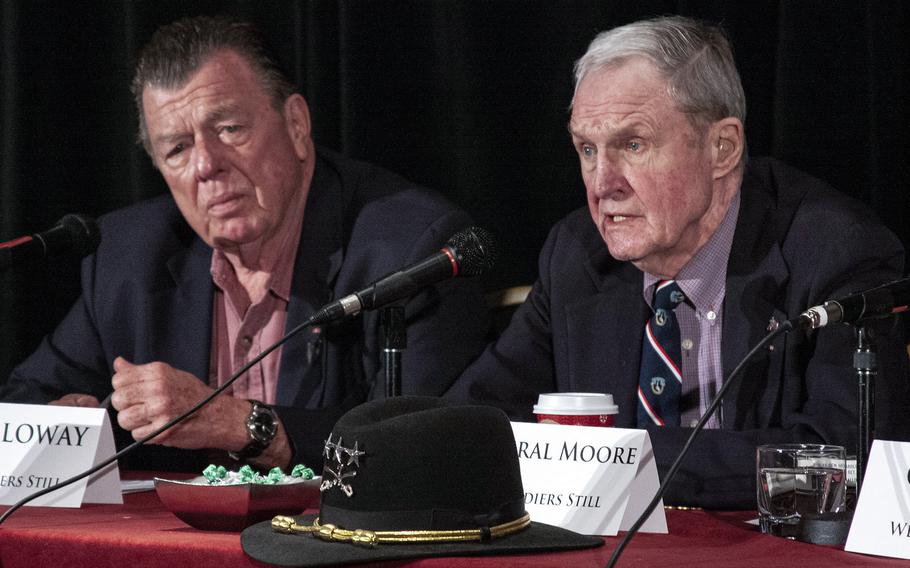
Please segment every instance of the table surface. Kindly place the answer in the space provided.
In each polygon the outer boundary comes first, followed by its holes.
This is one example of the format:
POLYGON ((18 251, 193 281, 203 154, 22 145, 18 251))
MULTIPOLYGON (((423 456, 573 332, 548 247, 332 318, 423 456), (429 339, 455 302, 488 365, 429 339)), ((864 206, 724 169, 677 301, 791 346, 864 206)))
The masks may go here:
MULTIPOLYGON (((19 510, 0 526, 0 568, 75 567, 167 567, 184 566, 221 568, 239 566, 264 566, 243 555, 238 533, 202 531, 189 527, 164 508, 153 490, 124 496, 124 505, 85 505, 79 509, 60 509, 28 507, 19 510)), ((810 568, 814 566, 908 566, 908 561, 848 553, 837 548, 807 544, 761 534, 755 526, 746 522, 755 516, 755 512, 720 512, 697 510, 667 510, 669 534, 637 534, 620 559, 619 566, 745 566, 810 568)), ((536 555, 441 558, 388 562, 380 566, 461 567, 584 567, 605 566, 623 533, 616 537, 604 537, 605 546, 589 550, 536 555)))

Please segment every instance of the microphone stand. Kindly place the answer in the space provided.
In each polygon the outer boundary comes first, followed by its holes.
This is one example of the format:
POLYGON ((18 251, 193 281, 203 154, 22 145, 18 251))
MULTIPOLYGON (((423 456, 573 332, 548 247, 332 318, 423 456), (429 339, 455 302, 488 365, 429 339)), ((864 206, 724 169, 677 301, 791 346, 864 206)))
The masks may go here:
POLYGON ((861 323, 855 327, 856 345, 856 350, 854 354, 853 364, 858 380, 858 421, 856 459, 856 491, 858 499, 870 448, 874 437, 874 385, 877 374, 877 353, 872 330, 861 323))
POLYGON ((404 321, 404 307, 397 305, 390 305, 381 309, 379 319, 379 329, 381 348, 381 362, 385 377, 386 391, 385 389, 386 398, 401 396, 401 362, 403 352, 407 345, 406 328, 404 321))

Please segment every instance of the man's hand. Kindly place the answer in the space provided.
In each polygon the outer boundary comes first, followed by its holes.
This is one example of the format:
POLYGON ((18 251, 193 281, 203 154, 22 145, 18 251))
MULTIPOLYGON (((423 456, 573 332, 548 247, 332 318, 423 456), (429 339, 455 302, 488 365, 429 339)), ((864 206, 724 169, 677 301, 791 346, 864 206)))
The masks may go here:
MULTIPOLYGON (((209 395, 213 390, 193 375, 160 362, 136 365, 119 356, 113 363, 115 373, 112 378, 113 394, 110 402, 118 412, 118 423, 138 440, 150 434, 209 395)), ((243 428, 245 419, 249 412, 249 402, 224 395, 218 397, 187 419, 153 439, 152 443, 188 449, 217 448, 232 450, 240 449, 248 442, 248 436, 243 428)))
MULTIPOLYGON (((119 356, 113 363, 115 373, 112 378, 113 394, 110 401, 118 413, 118 423, 138 440, 150 434, 212 393, 213 389, 191 374, 160 362, 136 365, 119 356)), ((184 421, 152 439, 151 443, 187 449, 212 448, 238 452, 251 441, 244 423, 252 408, 250 402, 227 395, 220 395, 184 421)), ((257 460, 265 464, 286 467, 290 459, 290 446, 283 426, 279 425, 278 434, 266 452, 257 460)))

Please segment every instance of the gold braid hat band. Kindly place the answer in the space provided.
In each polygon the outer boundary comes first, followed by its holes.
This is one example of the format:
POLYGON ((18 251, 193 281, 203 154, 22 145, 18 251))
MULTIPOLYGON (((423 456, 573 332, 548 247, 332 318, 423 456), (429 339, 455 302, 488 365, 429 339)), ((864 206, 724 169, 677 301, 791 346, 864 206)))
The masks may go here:
POLYGON ((526 514, 512 521, 484 529, 430 530, 374 531, 362 529, 349 530, 340 528, 330 524, 320 525, 318 516, 311 525, 298 525, 293 517, 283 516, 276 516, 272 519, 271 526, 274 531, 289 534, 311 534, 323 540, 337 542, 347 542, 366 547, 373 547, 380 543, 393 544, 461 542, 472 542, 500 538, 520 531, 531 525, 530 515, 526 514))

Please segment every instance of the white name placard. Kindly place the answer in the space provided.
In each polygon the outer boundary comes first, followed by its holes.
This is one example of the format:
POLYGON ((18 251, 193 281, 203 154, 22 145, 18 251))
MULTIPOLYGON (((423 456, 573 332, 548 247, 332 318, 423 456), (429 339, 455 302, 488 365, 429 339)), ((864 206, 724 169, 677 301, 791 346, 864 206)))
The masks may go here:
MULTIPOLYGON (((659 482, 648 431, 642 430, 513 422, 512 426, 517 446, 525 495, 525 505, 533 520, 590 535, 616 535, 619 530, 627 530, 638 518, 657 491, 659 482)), ((668 533, 662 502, 649 517, 640 530, 644 532, 668 533)))
MULTIPOLYGON (((0 504, 11 505, 35 492, 46 488, 88 469, 114 453, 115 449, 111 426, 105 409, 0 403, 0 504)), ((118 468, 116 462, 92 476, 33 500, 30 506, 78 507, 83 503, 122 503, 118 468)))
POLYGON ((899 558, 910 559, 910 443, 874 440, 867 467, 845 547, 847 551, 899 558))

